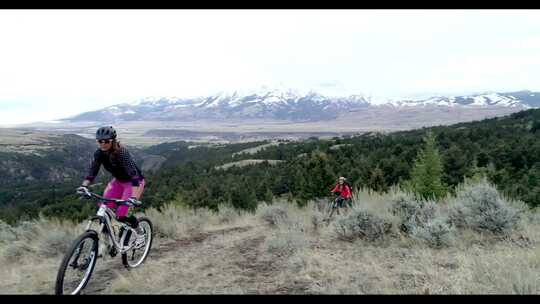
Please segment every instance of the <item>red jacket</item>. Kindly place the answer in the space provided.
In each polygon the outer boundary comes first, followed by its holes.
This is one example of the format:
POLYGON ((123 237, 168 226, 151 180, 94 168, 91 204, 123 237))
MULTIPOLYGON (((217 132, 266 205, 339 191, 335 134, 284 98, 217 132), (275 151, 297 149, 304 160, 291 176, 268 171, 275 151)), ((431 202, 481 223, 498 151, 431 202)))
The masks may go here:
POLYGON ((340 196, 347 199, 348 198, 352 198, 351 192, 349 187, 344 182, 343 186, 338 183, 331 192, 333 193, 340 192, 340 196), (340 189, 341 188, 343 189, 340 189))

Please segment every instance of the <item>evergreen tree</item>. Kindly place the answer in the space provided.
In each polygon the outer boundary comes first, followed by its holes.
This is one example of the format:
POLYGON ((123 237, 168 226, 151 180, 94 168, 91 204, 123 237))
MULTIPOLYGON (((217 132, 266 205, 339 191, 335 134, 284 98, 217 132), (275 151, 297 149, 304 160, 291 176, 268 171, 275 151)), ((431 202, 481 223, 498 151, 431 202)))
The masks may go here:
POLYGON ((271 204, 273 200, 273 194, 268 187, 267 189, 266 187, 265 193, 264 191, 263 199, 266 203, 271 204))
POLYGON ((369 188, 377 192, 386 192, 388 189, 384 177, 384 173, 378 166, 372 170, 370 174, 370 178, 368 184, 369 188))
POLYGON ((196 208, 207 207, 214 210, 217 210, 218 206, 216 200, 212 199, 212 194, 207 184, 203 183, 205 184, 201 184, 193 194, 193 198, 191 202, 190 203, 192 206, 196 208))
POLYGON ((307 165, 306 186, 307 194, 306 198, 311 199, 317 197, 323 197, 327 195, 335 180, 335 175, 329 165, 328 161, 328 157, 325 153, 318 151, 314 151, 307 165))
POLYGON ((257 204, 255 193, 252 189, 247 189, 242 185, 232 188, 231 195, 231 202, 234 207, 238 209, 252 211, 256 210, 257 204))
POLYGON ((408 188, 420 199, 439 199, 445 196, 447 189, 442 180, 443 167, 438 149, 436 145, 434 133, 430 132, 424 137, 424 147, 419 152, 411 170, 411 179, 408 184, 408 188))

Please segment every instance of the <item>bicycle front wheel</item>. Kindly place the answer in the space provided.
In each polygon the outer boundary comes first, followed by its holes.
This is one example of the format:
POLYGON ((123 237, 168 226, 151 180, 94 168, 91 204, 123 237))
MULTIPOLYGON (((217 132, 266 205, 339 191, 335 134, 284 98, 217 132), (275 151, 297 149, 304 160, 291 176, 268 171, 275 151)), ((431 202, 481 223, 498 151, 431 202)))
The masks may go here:
POLYGON ((326 220, 328 224, 329 223, 335 211, 336 207, 335 202, 331 202, 333 203, 327 205, 326 207, 325 214, 325 222, 326 220))
MULTIPOLYGON (((134 236, 126 237, 124 243, 124 247, 134 242, 134 246, 128 251, 122 254, 122 259, 123 265, 127 268, 134 268, 142 264, 148 255, 151 248, 152 243, 153 239, 153 225, 151 221, 147 217, 138 218, 140 229, 143 230, 143 234, 139 236, 134 240, 130 239, 134 236)), ((126 233, 131 234, 131 230, 126 233)))
POLYGON ((57 276, 55 290, 55 294, 79 294, 89 281, 97 259, 98 249, 98 237, 96 231, 86 231, 75 241, 61 263, 57 276))

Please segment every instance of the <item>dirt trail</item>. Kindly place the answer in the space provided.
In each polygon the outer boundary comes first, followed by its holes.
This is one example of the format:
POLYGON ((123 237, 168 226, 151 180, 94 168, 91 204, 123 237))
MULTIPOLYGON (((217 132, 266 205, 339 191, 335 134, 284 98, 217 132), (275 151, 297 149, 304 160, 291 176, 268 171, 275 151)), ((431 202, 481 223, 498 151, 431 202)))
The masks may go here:
MULTIPOLYGON (((164 241, 163 239, 155 239, 151 250, 147 260, 151 259, 155 261, 167 257, 169 253, 176 251, 189 249, 189 247, 196 246, 215 237, 229 233, 238 232, 236 233, 246 232, 254 228, 253 226, 242 226, 238 227, 234 227, 209 231, 199 232, 189 237, 173 240, 164 241)), ((107 257, 97 261, 96 267, 90 281, 86 287, 81 294, 99 294, 106 290, 107 288, 117 276, 117 273, 128 271, 121 262, 119 254, 115 258, 107 257)))

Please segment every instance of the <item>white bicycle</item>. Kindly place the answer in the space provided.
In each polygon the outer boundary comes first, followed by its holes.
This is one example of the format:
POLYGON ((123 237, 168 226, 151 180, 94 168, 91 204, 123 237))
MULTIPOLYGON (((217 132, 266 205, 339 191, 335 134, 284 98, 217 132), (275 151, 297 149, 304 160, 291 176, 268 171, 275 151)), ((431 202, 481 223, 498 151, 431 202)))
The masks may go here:
POLYGON ((79 294, 85 287, 89 281, 95 266, 99 254, 108 254, 113 257, 120 253, 122 258, 122 263, 127 269, 134 268, 142 264, 148 255, 151 248, 153 237, 153 224, 147 217, 138 217, 140 233, 127 224, 117 220, 114 211, 107 207, 107 202, 112 202, 118 205, 134 206, 139 207, 129 201, 109 199, 87 191, 83 195, 87 198, 95 198, 101 203, 96 215, 90 218, 84 232, 76 239, 63 259, 57 275, 55 290, 55 294, 79 294), (106 244, 106 253, 98 253, 100 239, 106 244), (98 223, 98 229, 91 229, 93 223, 98 223))

